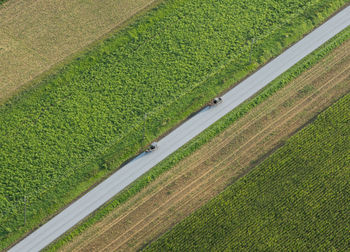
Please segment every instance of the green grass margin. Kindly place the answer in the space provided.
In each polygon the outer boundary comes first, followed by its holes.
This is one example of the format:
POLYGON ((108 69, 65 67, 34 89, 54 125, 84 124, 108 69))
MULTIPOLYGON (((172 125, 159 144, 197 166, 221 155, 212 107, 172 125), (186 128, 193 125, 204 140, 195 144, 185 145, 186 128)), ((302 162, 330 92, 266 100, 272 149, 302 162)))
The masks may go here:
POLYGON ((184 158, 190 155, 203 145, 207 143, 213 138, 226 129, 234 122, 242 117, 252 109, 263 102, 304 72, 316 64, 335 49, 350 38, 350 27, 348 27, 315 51, 306 57, 280 76, 273 81, 261 91, 253 97, 246 101, 192 140, 180 149, 161 162, 151 170, 139 178, 125 189, 106 204, 64 235, 49 246, 43 251, 54 251, 60 248, 67 243, 71 241, 75 237, 79 235, 88 228, 102 219, 115 208, 135 195, 157 178, 163 173, 169 170, 180 161, 184 158))

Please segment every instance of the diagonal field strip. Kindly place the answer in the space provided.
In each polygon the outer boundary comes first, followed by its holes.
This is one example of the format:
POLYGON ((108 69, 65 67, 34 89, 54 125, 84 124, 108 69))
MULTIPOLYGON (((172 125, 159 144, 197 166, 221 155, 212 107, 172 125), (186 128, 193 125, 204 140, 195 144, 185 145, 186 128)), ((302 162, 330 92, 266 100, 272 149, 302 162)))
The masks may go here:
POLYGON ((143 174, 200 133, 240 104, 253 95, 292 66, 345 28, 350 25, 350 7, 347 7, 311 33, 238 85, 223 96, 224 103, 210 109, 204 109, 161 140, 159 142, 159 149, 155 152, 147 155, 142 154, 123 167, 88 193, 68 207, 63 211, 30 235, 13 247, 10 251, 38 251, 45 247, 80 221, 94 211, 143 174))

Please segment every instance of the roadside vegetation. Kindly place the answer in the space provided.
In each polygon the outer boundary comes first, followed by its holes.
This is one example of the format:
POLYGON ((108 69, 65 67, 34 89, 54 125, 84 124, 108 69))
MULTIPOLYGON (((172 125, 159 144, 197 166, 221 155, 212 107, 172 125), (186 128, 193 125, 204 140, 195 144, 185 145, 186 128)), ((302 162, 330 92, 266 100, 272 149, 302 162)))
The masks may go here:
MULTIPOLYGON (((298 250, 303 251, 307 250, 316 251, 325 250, 346 251, 349 246, 350 234, 348 230, 350 219, 350 183, 350 93, 340 100, 318 116, 316 120, 287 141, 285 145, 269 157, 249 174, 236 182, 202 208, 186 219, 145 249, 143 251, 183 251, 206 250, 220 251, 225 250, 268 250, 279 251, 298 250)), ((347 85, 349 85, 349 75, 347 75, 347 85)))
POLYGON ((70 201, 102 177, 114 170, 123 162, 136 153, 152 139, 167 131, 216 94, 228 88, 306 33, 347 2, 345 1, 286 1, 282 3, 254 1, 247 2, 237 1, 214 2, 210 1, 172 1, 168 0, 128 28, 106 40, 94 49, 63 68, 56 74, 45 79, 40 85, 12 99, 0 108, 0 164, 2 168, 0 176, 0 224, 0 248, 4 248, 70 201), (27 223, 23 227, 25 199, 27 223), (147 136, 144 140, 144 127, 147 136))
POLYGON ((255 97, 246 102, 232 112, 139 179, 107 205, 101 209, 49 247, 48 250, 73 251, 82 251, 92 248, 99 251, 108 250, 136 250, 153 240, 176 224, 240 177, 247 173, 277 148, 283 145, 287 138, 306 124, 319 113, 350 90, 349 80, 350 44, 350 27, 272 82, 267 88, 255 97))

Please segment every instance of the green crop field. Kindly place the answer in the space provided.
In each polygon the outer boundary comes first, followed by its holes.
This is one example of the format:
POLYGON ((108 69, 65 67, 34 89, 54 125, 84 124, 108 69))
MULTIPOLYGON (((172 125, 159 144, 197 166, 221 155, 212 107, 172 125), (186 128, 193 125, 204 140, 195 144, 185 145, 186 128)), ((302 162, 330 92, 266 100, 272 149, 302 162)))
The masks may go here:
POLYGON ((277 1, 239 0, 221 1, 199 0, 190 1, 169 0, 144 16, 131 26, 109 38, 84 56, 76 59, 58 72, 39 83, 36 87, 21 94, 0 107, 0 248, 7 246, 22 234, 35 226, 84 190, 137 152, 150 141, 175 125, 194 110, 200 107, 216 94, 224 90, 305 34, 348 1, 343 0, 307 1, 295 0, 277 1), (26 198, 27 222, 23 228, 24 197, 26 198), (147 139, 143 140, 144 125, 147 139))
POLYGON ((319 115, 316 120, 287 141, 286 145, 281 148, 257 167, 248 175, 229 187, 221 194, 144 250, 148 251, 188 251, 199 250, 222 251, 226 249, 230 251, 244 250, 299 251, 345 251, 349 249, 350 195, 350 93, 319 115))

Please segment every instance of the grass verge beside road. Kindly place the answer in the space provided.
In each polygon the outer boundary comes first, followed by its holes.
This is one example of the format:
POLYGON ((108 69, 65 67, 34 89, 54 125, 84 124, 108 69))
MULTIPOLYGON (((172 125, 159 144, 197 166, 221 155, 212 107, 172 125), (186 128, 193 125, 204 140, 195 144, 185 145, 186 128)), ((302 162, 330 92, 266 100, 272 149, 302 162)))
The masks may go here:
MULTIPOLYGON (((123 208, 125 204, 124 203, 135 195, 153 181, 157 182, 159 176, 163 176, 163 173, 179 163, 184 158, 188 156, 194 152, 204 144, 208 142, 214 137, 229 127, 234 122, 241 118, 244 120, 243 116, 255 107, 259 109, 258 105, 264 102, 269 97, 288 84, 292 80, 308 69, 309 69, 327 55, 335 48, 343 43, 350 38, 350 30, 349 28, 327 43, 322 47, 307 57, 269 85, 267 88, 255 97, 243 104, 198 137, 184 147, 137 181, 126 190, 119 195, 105 207, 95 213, 92 217, 88 219, 79 226, 60 239, 56 244, 52 245, 51 249, 58 248, 65 244, 91 226, 99 221, 110 212, 114 212, 114 208, 117 206, 123 208)), ((299 90, 297 96, 300 99, 307 94, 310 87, 306 87, 299 90)), ((287 100, 286 102, 282 107, 292 103, 293 102, 287 100)), ((291 95, 296 91, 291 88, 290 95, 291 95)), ((332 57, 328 57, 327 61, 331 62, 332 57)), ((243 165, 246 160, 242 160, 243 165)), ((321 98, 320 103, 324 102, 321 98)), ((119 230, 123 230, 121 226, 119 230)))

